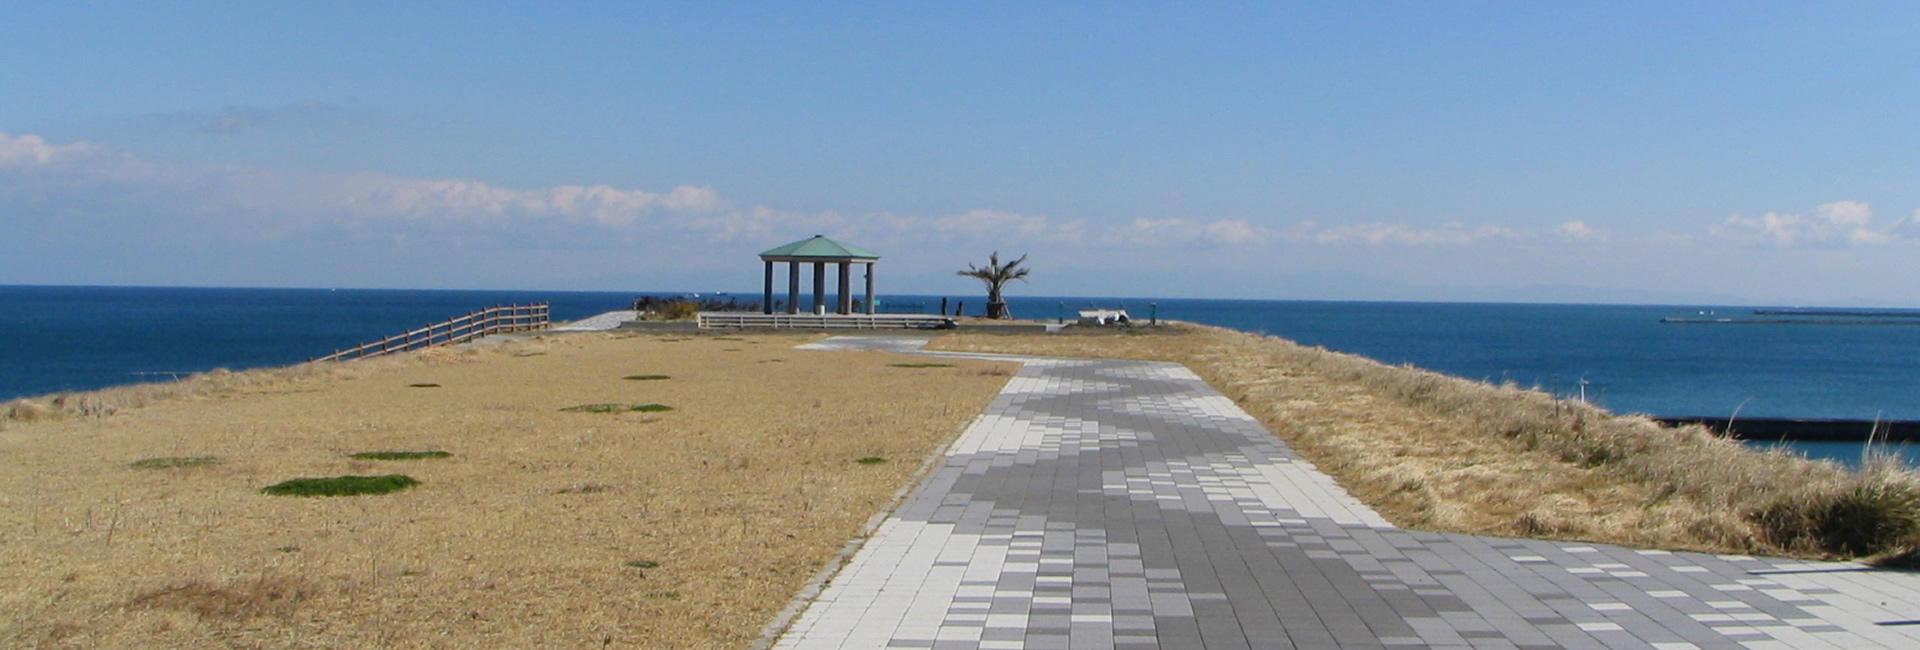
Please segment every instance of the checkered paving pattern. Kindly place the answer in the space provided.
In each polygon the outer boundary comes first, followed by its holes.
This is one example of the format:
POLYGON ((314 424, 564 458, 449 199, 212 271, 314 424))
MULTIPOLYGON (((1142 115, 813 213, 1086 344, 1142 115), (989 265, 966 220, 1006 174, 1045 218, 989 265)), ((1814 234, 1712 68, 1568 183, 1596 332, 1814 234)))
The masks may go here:
MULTIPOLYGON (((1525 648, 1920 647, 1920 576, 1837 563, 1814 563, 1407 531, 1386 523, 1187 369, 1167 363, 1023 358, 1024 367, 900 508, 889 516, 775 643, 776 648, 1340 648, 1426 647, 1525 648)), ((809 348, 913 350, 925 339, 839 336, 809 348)))

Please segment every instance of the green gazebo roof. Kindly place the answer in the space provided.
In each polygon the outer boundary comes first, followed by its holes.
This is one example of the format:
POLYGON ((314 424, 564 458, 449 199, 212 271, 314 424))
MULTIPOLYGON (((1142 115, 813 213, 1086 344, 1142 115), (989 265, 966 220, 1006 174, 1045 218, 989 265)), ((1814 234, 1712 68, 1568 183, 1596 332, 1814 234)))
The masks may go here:
POLYGON ((758 255, 765 261, 827 262, 832 261, 877 261, 879 256, 871 252, 818 235, 811 238, 795 242, 766 251, 758 255))

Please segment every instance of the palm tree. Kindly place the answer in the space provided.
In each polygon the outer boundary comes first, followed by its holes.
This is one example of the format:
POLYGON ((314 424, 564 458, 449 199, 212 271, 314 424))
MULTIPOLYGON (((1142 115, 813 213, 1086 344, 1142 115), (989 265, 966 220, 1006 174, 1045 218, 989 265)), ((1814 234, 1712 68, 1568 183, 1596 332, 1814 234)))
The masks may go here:
POLYGON ((1030 269, 1018 267, 1027 259, 1026 255, 1003 265, 999 262, 996 250, 990 256, 988 265, 981 267, 976 267, 970 262, 968 270, 958 271, 958 275, 972 277, 980 280, 988 286, 988 302, 985 316, 990 319, 1011 319, 1012 315, 1002 295, 1003 287, 1007 282, 1018 279, 1024 281, 1030 269))

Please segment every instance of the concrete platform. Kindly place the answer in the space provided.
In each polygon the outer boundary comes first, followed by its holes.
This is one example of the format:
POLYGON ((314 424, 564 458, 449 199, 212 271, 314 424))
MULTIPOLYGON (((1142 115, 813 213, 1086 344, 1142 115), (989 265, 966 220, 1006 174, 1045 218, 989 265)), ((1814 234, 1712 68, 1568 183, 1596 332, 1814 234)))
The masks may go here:
MULTIPOLYGON (((770 643, 775 648, 1664 648, 1920 648, 1920 576, 1844 563, 1823 563, 1409 531, 1389 525, 1183 366, 1152 362, 994 357, 1021 361, 1025 366, 923 481, 770 643)), ((924 338, 835 337, 806 348, 916 350, 924 338)))

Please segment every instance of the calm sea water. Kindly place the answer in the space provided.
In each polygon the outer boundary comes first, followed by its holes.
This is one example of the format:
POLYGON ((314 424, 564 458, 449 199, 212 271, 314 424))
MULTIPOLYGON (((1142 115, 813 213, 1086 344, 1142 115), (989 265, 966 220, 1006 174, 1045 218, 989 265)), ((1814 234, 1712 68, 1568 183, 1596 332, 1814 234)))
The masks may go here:
MULTIPOLYGON (((1397 364, 1409 364, 1469 378, 1511 382, 1587 399, 1618 412, 1670 415, 1886 419, 1920 419, 1920 326, 1712 325, 1661 323, 1667 316, 1744 315, 1754 308, 1714 306, 1553 305, 1080 298, 1010 296, 1011 307, 1020 318, 1053 318, 1091 307, 1124 307, 1142 321, 1150 315, 1266 333, 1397 364)), ((0 399, 104 387, 220 368, 238 369, 291 364, 496 304, 550 302, 559 321, 627 307, 638 292, 432 291, 82 287, 0 287, 0 399)), ((881 303, 890 308, 939 309, 940 296, 893 296, 881 303)), ((979 295, 961 295, 951 299, 979 312, 979 295)), ((1822 454, 1858 456, 1851 448, 1822 454)))
POLYGON ((236 369, 288 365, 498 304, 551 303, 554 319, 574 319, 629 306, 634 293, 353 290, 0 286, 0 400, 58 392, 87 390, 221 368, 236 369))

